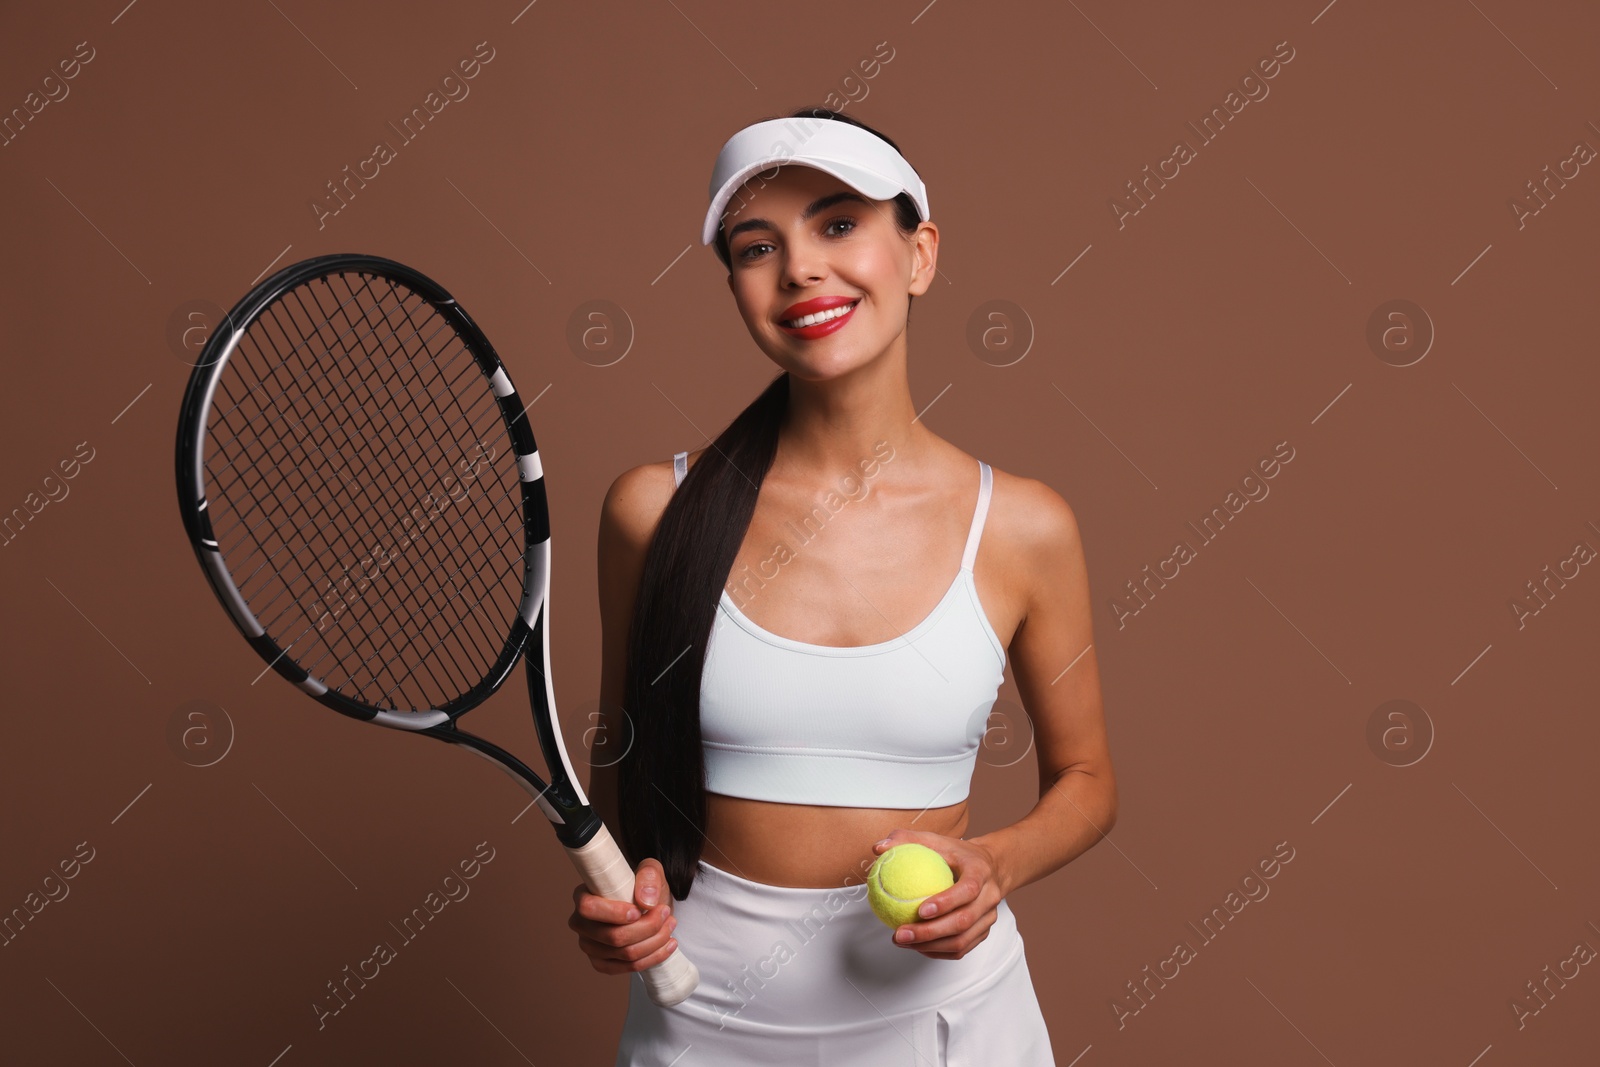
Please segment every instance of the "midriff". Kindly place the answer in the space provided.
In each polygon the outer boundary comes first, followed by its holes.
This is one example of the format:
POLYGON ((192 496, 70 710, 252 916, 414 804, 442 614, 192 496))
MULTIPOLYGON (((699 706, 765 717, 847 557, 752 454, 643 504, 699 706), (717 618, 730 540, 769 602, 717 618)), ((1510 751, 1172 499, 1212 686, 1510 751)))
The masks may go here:
POLYGON ((968 826, 968 802, 922 810, 865 808, 775 803, 708 792, 706 840, 702 857, 707 863, 751 881, 787 887, 840 887, 862 883, 875 856, 872 845, 898 828, 961 838, 968 826))

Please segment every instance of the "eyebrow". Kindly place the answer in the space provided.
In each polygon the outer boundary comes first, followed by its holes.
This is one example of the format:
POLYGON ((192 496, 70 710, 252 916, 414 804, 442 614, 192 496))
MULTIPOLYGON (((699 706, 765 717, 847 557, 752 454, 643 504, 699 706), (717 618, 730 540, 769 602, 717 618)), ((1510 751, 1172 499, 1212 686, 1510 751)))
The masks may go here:
MULTIPOLYGON (((853 201, 870 207, 871 205, 865 198, 854 192, 842 191, 820 197, 807 206, 801 215, 802 222, 809 221, 824 210, 840 202, 853 201)), ((777 228, 768 219, 754 218, 738 223, 728 232, 727 239, 730 243, 738 235, 749 230, 758 229, 776 230, 777 228)))

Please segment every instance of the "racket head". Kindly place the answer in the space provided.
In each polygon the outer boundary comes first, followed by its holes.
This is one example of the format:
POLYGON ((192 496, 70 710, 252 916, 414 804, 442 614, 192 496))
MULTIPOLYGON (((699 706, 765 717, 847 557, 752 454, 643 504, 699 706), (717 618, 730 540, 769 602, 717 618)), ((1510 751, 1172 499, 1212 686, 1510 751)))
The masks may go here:
POLYGON ((176 447, 177 488, 185 527, 212 588, 240 631, 271 668, 330 708, 352 717, 413 731, 449 724, 498 690, 522 653, 532 653, 549 583, 549 524, 542 465, 523 403, 484 332, 440 285, 405 264, 367 254, 333 254, 287 266, 253 288, 210 336, 184 394, 176 447))

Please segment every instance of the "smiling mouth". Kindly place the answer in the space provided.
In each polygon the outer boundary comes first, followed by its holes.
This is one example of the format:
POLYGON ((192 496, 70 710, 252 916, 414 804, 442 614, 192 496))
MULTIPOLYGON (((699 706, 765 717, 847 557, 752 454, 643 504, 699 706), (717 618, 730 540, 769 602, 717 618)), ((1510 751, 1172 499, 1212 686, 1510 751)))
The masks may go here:
POLYGON ((827 322, 844 316, 854 309, 859 303, 859 299, 850 303, 796 319, 788 320, 780 320, 780 325, 792 329, 799 329, 827 322))

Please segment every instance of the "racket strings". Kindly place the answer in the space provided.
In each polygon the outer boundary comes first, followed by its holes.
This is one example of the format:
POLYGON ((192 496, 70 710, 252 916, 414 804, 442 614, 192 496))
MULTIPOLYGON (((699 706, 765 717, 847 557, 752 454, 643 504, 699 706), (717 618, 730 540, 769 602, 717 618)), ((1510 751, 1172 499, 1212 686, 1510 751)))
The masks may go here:
POLYGON ((524 557, 520 477, 503 417, 479 365, 451 326, 427 301, 385 278, 386 291, 374 293, 371 275, 335 275, 293 290, 252 322, 224 370, 210 414, 206 468, 214 531, 237 586, 271 638, 324 683, 372 706, 418 710, 438 706, 480 684, 500 653, 522 596, 524 557))
MULTIPOLYGON (((445 619, 450 602, 460 595, 470 595, 471 590, 456 591, 452 581, 446 592, 453 594, 441 601, 437 590, 429 589, 428 605, 420 605, 409 619, 377 618, 373 620, 379 634, 385 638, 376 648, 372 648, 361 665, 365 674, 376 681, 381 679, 386 672, 381 668, 391 667, 404 657, 406 661, 419 663, 439 688, 454 687, 458 692, 472 685, 478 677, 457 676, 442 682, 432 670, 432 664, 441 660, 435 654, 447 639, 457 635, 447 625, 437 634, 428 652, 419 656, 413 641, 398 642, 392 639, 398 635, 427 637, 436 624, 445 619), (417 614, 427 614, 425 625, 418 625, 417 614), (393 651, 384 656, 385 645, 393 651)), ((439 376, 425 380, 420 371, 406 379, 402 372, 400 383, 412 394, 423 393, 439 408, 448 403, 458 414, 457 422, 473 417, 459 405, 460 379, 469 373, 482 380, 474 362, 464 361, 457 372, 455 380, 441 382, 439 376)), ((395 459, 385 442, 404 439, 399 432, 403 429, 392 417, 377 438, 386 461, 393 463, 395 459)), ((406 679, 403 673, 394 673, 395 683, 381 694, 362 693, 368 702, 382 705, 385 696, 392 697, 406 679)), ((491 403, 479 407, 485 408, 491 425, 499 429, 498 412, 491 403)), ((491 637, 478 627, 478 639, 498 642, 504 631, 503 627, 491 637)), ((445 567, 452 561, 436 559, 422 562, 445 567)), ((430 358, 423 366, 438 370, 437 358, 430 358)), ((481 399, 487 398, 488 394, 480 385, 475 394, 481 399)), ((391 404, 379 409, 390 415, 395 406, 391 404)), ((337 310, 346 314, 350 305, 343 302, 337 310)), ((430 426, 442 416, 442 412, 429 420, 430 426)), ((483 421, 484 409, 477 413, 478 421, 483 421)), ((430 314, 432 306, 422 305, 430 314)), ((446 658, 443 662, 452 663, 454 659, 446 658)), ((385 603, 381 599, 375 602, 381 606, 385 603)), ((430 545, 423 551, 428 552, 434 547, 430 545)), ((475 436, 482 441, 480 433, 475 436)))
MULTIPOLYGON (((481 388, 481 374, 474 361, 464 361, 453 379, 440 385, 438 378, 428 384, 435 399, 448 402, 459 414, 453 426, 464 420, 489 420, 497 435, 505 436, 498 408, 489 392, 481 388), (480 387, 470 392, 479 402, 471 413, 461 407, 464 379, 468 374, 479 380, 480 387)), ((490 513, 480 512, 478 522, 460 529, 463 543, 471 544, 467 559, 454 561, 471 575, 494 562, 493 548, 504 560, 509 554, 515 566, 510 568, 520 587, 523 540, 509 536, 511 528, 502 523, 492 527, 485 521, 490 513), (490 546, 483 537, 497 529, 503 534, 500 545, 490 546)), ((443 618, 445 605, 438 601, 438 592, 450 593, 446 601, 465 598, 459 606, 477 627, 477 640, 498 651, 508 620, 491 620, 487 628, 483 624, 484 613, 482 596, 474 596, 471 588, 458 586, 451 580, 446 590, 430 590, 430 606, 437 608, 428 620, 430 624, 443 618)), ((425 654, 415 659, 426 668, 440 658, 435 654, 453 632, 446 627, 425 654)), ((391 642, 396 651, 383 665, 389 668, 399 656, 416 652, 412 647, 401 648, 391 642)), ((506 500, 519 482, 504 483, 500 500, 506 500)), ((392 698, 398 687, 398 683, 373 703, 383 703, 392 698)), ((479 680, 480 676, 462 679, 464 689, 479 680)), ((408 625, 403 632, 423 632, 408 625)), ((473 435, 482 443, 482 433, 473 435)), ((386 633, 398 632, 391 626, 386 633)), ((510 448, 508 439, 503 447, 510 448)))
MULTIPOLYGON (((285 456, 270 466, 260 461, 266 457, 253 457, 238 473, 243 485, 250 490, 264 521, 267 516, 281 517, 285 521, 303 515, 314 528, 319 522, 324 528, 339 531, 347 529, 348 524, 338 522, 326 512, 326 503, 353 487, 365 494, 365 489, 351 479, 343 469, 347 464, 331 456, 317 442, 310 445, 325 463, 316 466, 294 461, 292 443, 285 456), (270 481, 272 474, 287 472, 275 502, 281 505, 276 509, 267 508, 259 490, 266 486, 265 492, 271 496, 270 481), (342 484, 330 485, 326 477, 328 471, 338 475, 342 484), (311 485, 312 473, 324 474, 321 484, 311 485), (321 514, 307 514, 307 505, 323 509, 321 514), (296 474, 302 479, 299 485, 294 482, 296 474), (259 476, 252 482, 252 473, 259 476)), ((324 392, 319 398, 324 402, 310 404, 310 413, 298 413, 292 407, 285 411, 284 402, 263 406, 262 412, 248 421, 243 428, 232 427, 235 438, 262 437, 263 425, 257 425, 258 420, 275 421, 266 416, 302 414, 288 426, 275 428, 274 439, 306 444, 292 435, 305 423, 337 429, 344 424, 329 415, 333 408, 324 392)), ((304 343, 290 347, 288 355, 270 368, 278 390, 272 395, 279 397, 290 395, 297 387, 316 382, 313 366, 286 383, 277 377, 289 359, 307 347, 304 343)), ((238 584, 249 598, 251 581, 262 568, 275 561, 292 541, 283 537, 283 545, 278 552, 263 559, 257 571, 238 584)), ((258 617, 266 614, 287 591, 293 591, 292 583, 284 582, 268 603, 256 607, 258 617)), ((275 314, 267 314, 261 319, 263 332, 275 324, 286 337, 287 332, 275 314)), ((364 424, 368 421, 366 411, 356 407, 364 424)), ((345 368, 335 366, 328 371, 344 374, 345 368)), ((224 469, 212 468, 213 478, 220 476, 224 469)), ((256 385, 248 392, 259 393, 262 386, 256 385)), ((224 378, 223 384, 231 387, 231 379, 224 378)), ((279 620, 267 619, 269 628, 279 620)), ((346 450, 351 443, 348 439, 344 443, 346 450)), ((271 339, 270 331, 261 335, 271 339)), ((343 547, 347 550, 352 547, 347 542, 343 547)), ((223 527, 218 535, 228 533, 223 527)))
MULTIPOLYGON (((399 428, 397 427, 392 426, 388 427, 384 427, 389 434, 390 435, 394 435, 394 430, 399 428)), ((368 668, 368 672, 371 672, 371 665, 369 661, 366 665, 368 668)), ((347 303, 341 305, 345 307, 349 307, 349 302, 345 302, 347 303)), ((466 370, 472 370, 472 366, 468 365, 466 370)), ((437 675, 434 676, 435 683, 438 683, 437 675)), ((394 655, 389 657, 390 661, 394 660, 394 655)), ((437 646, 438 645, 438 641, 434 641, 434 645, 437 646)), ((435 608, 435 616, 437 616, 438 612, 435 608)), ((470 680, 465 682, 470 686, 470 680)), ((437 606, 437 600, 435 600, 435 606, 437 606)), ((323 394, 323 397, 326 397, 326 394, 323 394)), ((370 333, 374 333, 374 331, 370 331, 370 333)), ((390 688, 394 688, 394 686, 390 686, 390 688)), ((295 345, 290 347, 296 347, 295 345)), ((346 332, 349 333, 349 331, 346 332)), ((414 387, 414 381, 413 384, 414 387)), ((479 391, 482 392, 482 390, 479 391)))
MULTIPOLYGON (((302 339, 298 344, 291 344, 287 352, 280 351, 280 362, 273 368, 275 380, 269 383, 264 378, 245 389, 242 396, 235 399, 233 407, 218 411, 218 417, 225 418, 246 399, 251 399, 270 384, 298 392, 334 368, 312 362, 302 367, 301 372, 285 382, 276 379, 276 372, 307 348, 310 342, 302 339)), ((435 316, 432 330, 427 337, 422 337, 420 329, 404 339, 392 333, 381 340, 389 344, 419 345, 426 348, 437 334, 450 326, 442 317, 435 316)), ((377 326, 359 336, 353 324, 343 332, 326 339, 324 349, 328 351, 343 351, 348 339, 364 340, 368 336, 376 337, 377 326)), ((259 428, 253 425, 255 419, 266 418, 273 410, 262 405, 261 410, 241 427, 233 427, 236 436, 259 432, 259 428)), ((277 309, 269 307, 260 320, 263 329, 276 324, 288 340, 293 340, 274 313, 277 309)), ((340 303, 331 311, 305 312, 307 318, 314 320, 347 310, 354 301, 353 297, 340 303)), ((293 290, 280 299, 294 299, 304 309, 302 294, 297 290, 293 290)), ((369 398, 387 400, 388 392, 381 398, 371 390, 369 383, 362 382, 369 387, 369 398)), ((365 416, 369 413, 364 409, 357 409, 365 416)))
MULTIPOLYGON (((482 621, 483 613, 480 602, 472 615, 473 620, 478 623, 478 635, 481 640, 491 641, 498 639, 499 633, 484 628, 482 621)), ((412 650, 396 645, 392 641, 385 643, 392 651, 385 661, 385 665, 391 665, 394 660, 412 650)), ((484 565, 488 565, 494 562, 487 552, 477 551, 466 562, 480 562, 484 565)), ((321 660, 311 664, 305 664, 308 670, 316 671, 321 669, 321 660)), ((460 595, 463 591, 456 588, 453 583, 448 591, 452 597, 460 595)), ((440 640, 434 642, 429 651, 435 651, 444 639, 442 635, 440 640)), ((303 636, 309 629, 309 625, 307 629, 296 635, 297 639, 303 636)), ((442 610, 437 610, 432 614, 435 619, 441 614, 442 610)), ((384 697, 392 696, 393 686, 390 690, 385 692, 384 697)), ((325 650, 322 658, 326 659, 329 652, 325 650)), ((480 521, 478 528, 483 528, 486 524, 480 521)), ((422 663, 432 662, 427 658, 423 658, 422 663)), ((434 600, 434 606, 438 609, 438 603, 434 600)), ((384 703, 381 699, 373 703, 384 703)), ((281 594, 273 599, 281 599, 281 594)), ((491 621, 490 625, 491 629, 495 624, 491 621)), ((382 652, 382 647, 377 651, 382 652)))
MULTIPOLYGON (((327 454, 319 445, 314 442, 309 442, 310 448, 316 452, 320 458, 327 461, 329 469, 333 469, 339 476, 344 483, 343 488, 348 489, 354 488, 364 492, 366 491, 352 481, 349 477, 342 469, 343 464, 340 464, 327 454)), ((212 467, 211 469, 214 476, 220 475, 227 467, 220 468, 212 467)), ((248 477, 248 471, 241 472, 241 477, 248 477)), ((463 372, 470 373, 472 369, 468 368, 463 372)), ((226 533, 225 527, 221 532, 226 533)), ((364 417, 366 412, 363 412, 364 417)), ((302 444, 307 444, 303 441, 302 444)))
MULTIPOLYGON (((277 376, 291 360, 308 346, 303 342, 292 346, 287 353, 280 352, 279 361, 270 367, 272 379, 264 377, 244 391, 244 395, 236 399, 234 407, 218 413, 223 420, 247 399, 258 399, 256 395, 269 386, 276 386, 283 395, 303 394, 308 386, 316 386, 320 379, 345 368, 310 363, 286 381, 277 376)), ((243 437, 249 434, 260 436, 262 428, 253 424, 259 419, 271 421, 271 416, 283 413, 281 408, 262 403, 257 413, 249 418, 244 425, 231 427, 235 436, 243 437)), ((328 340, 325 350, 342 354, 347 352, 350 340, 364 340, 352 328, 328 340)), ((277 307, 270 307, 258 320, 264 332, 274 325, 287 337, 287 330, 280 318, 277 307)), ((311 404, 310 410, 303 412, 301 421, 308 421, 316 415, 333 427, 339 424, 327 416, 333 410, 318 411, 319 405, 311 404)), ((364 424, 370 422, 369 411, 353 402, 343 406, 347 414, 359 414, 364 424)), ((404 339, 392 334, 381 341, 389 343, 417 343, 417 337, 404 339)), ((292 290, 281 299, 300 301, 301 293, 292 290)), ((434 334, 449 326, 441 319, 435 326, 434 334)), ((420 341, 425 345, 431 342, 431 336, 420 341)), ((357 368, 353 362, 349 369, 352 373, 357 368)), ((376 335, 376 326, 368 334, 376 335)), ((313 313, 305 312, 307 318, 313 317, 313 313)), ((347 301, 336 311, 347 307, 347 301)))
MULTIPOLYGON (((303 343, 289 346, 287 352, 272 336, 270 327, 276 323, 281 334, 286 332, 276 314, 264 314, 250 341, 269 343, 281 357, 240 396, 233 396, 234 406, 221 412, 224 425, 248 397, 259 397, 266 381, 278 387, 243 427, 230 426, 236 440, 263 441, 263 448, 256 453, 240 449, 239 484, 248 491, 263 522, 268 515, 278 522, 298 521, 302 543, 311 542, 304 530, 320 528, 337 531, 346 529, 348 524, 335 524, 326 504, 338 498, 345 485, 329 485, 328 473, 338 474, 344 483, 351 481, 337 461, 314 467, 294 461, 294 444, 303 423, 337 428, 341 423, 331 416, 326 398, 299 406, 310 410, 303 414, 287 399, 316 378, 306 369, 286 382, 280 375, 290 359, 308 346, 303 343), (287 442, 283 456, 273 456, 272 443, 287 442), (311 484, 311 473, 321 473, 321 484, 311 484)), ((280 632, 282 619, 266 614, 289 591, 291 607, 305 594, 292 577, 286 576, 278 558, 296 544, 279 525, 269 532, 277 536, 278 550, 263 556, 255 572, 238 584, 269 632, 280 632), (277 587, 277 594, 263 604, 250 583, 264 570, 269 588, 274 577, 284 579, 277 587)), ((313 448, 323 460, 330 459, 327 451, 314 442, 313 448)), ((340 555, 348 556, 354 547, 345 539, 340 555)), ((231 395, 235 375, 222 380, 231 395)), ((213 480, 219 479, 225 468, 212 467, 213 480)), ((329 367, 341 377, 348 376, 344 367, 329 367)), ((250 533, 260 541, 260 531, 252 526, 250 533)), ((249 356, 251 347, 241 342, 241 350, 249 356)), ((221 528, 219 541, 227 534, 226 528, 221 528)))

